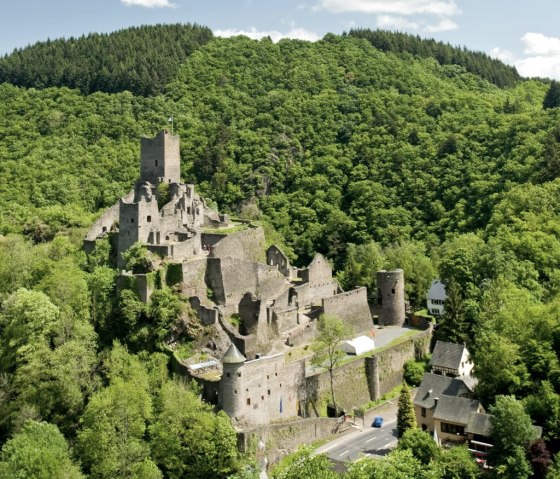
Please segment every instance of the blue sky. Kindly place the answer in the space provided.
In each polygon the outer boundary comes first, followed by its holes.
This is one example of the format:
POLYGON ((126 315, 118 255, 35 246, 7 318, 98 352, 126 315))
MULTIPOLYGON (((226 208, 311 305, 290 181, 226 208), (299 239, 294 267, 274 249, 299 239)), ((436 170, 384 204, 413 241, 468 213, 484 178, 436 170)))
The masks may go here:
POLYGON ((193 22, 209 26, 218 35, 244 34, 256 38, 269 34, 274 40, 284 37, 301 38, 314 41, 328 32, 340 33, 352 27, 382 28, 409 32, 486 52, 516 66, 522 75, 529 76, 545 76, 560 79, 560 1, 554 0, 259 0, 4 0, 0 17, 0 54, 9 53, 15 48, 49 38, 76 36, 91 32, 108 32, 134 25, 158 23, 193 22))

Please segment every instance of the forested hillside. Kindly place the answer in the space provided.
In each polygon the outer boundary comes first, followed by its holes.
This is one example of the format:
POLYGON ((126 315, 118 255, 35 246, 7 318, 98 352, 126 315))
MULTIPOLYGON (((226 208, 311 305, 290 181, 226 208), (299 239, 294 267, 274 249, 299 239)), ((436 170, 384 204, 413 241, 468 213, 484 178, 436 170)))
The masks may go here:
POLYGON ((138 95, 146 96, 161 93, 165 85, 176 72, 178 68, 189 55, 212 38, 212 31, 206 27, 188 24, 133 27, 109 34, 101 34, 93 33, 76 38, 49 40, 37 43, 29 47, 18 49, 0 59, 0 83, 5 82, 24 87, 46 88, 52 86, 63 86, 79 89, 82 93, 103 92, 121 92, 126 90, 138 95))
MULTIPOLYGON (((196 391, 167 375, 164 339, 180 318, 190 314, 188 304, 171 289, 159 288, 149 305, 142 304, 129 289, 116 294, 116 271, 110 267, 106 243, 87 259, 80 248, 84 232, 100 212, 129 191, 138 174, 139 137, 155 135, 173 114, 175 131, 181 136, 182 176, 222 210, 272 226, 297 264, 306 264, 316 250, 332 259, 344 288, 366 284, 373 292, 376 268, 405 268, 408 298, 420 310, 429 281, 439 276, 448 284, 449 301, 437 337, 467 343, 474 355, 479 383, 477 394, 487 407, 500 395, 515 395, 542 430, 549 448, 560 451, 560 323, 560 108, 542 108, 549 85, 538 81, 519 81, 504 89, 456 64, 442 64, 417 52, 383 52, 356 35, 328 35, 317 43, 289 40, 213 39, 192 53, 171 76, 152 91, 89 94, 58 87, 0 85, 0 358, 0 476, 16 477, 26 457, 47 457, 45 471, 67 471, 64 476, 47 473, 43 477, 209 477, 224 478, 241 470, 248 460, 235 452, 234 432, 227 420, 199 402, 196 391)), ((424 477, 453 477, 410 460, 410 452, 401 452, 384 464, 385 471, 348 477, 424 477), (411 466, 403 475, 389 475, 402 463, 411 466)), ((179 339, 187 351, 196 330, 179 339)), ((79 56, 68 64, 78 67, 89 57, 79 56)), ((525 459, 504 457, 504 467, 525 459)), ((192 26, 206 40, 211 34, 192 26)))
POLYGON ((482 52, 470 51, 465 47, 461 48, 438 42, 432 39, 423 39, 418 36, 381 30, 359 29, 350 29, 349 35, 366 39, 371 42, 373 46, 385 52, 402 53, 409 53, 422 58, 435 58, 441 65, 459 65, 464 67, 468 72, 476 74, 501 87, 512 87, 521 78, 516 69, 482 52))

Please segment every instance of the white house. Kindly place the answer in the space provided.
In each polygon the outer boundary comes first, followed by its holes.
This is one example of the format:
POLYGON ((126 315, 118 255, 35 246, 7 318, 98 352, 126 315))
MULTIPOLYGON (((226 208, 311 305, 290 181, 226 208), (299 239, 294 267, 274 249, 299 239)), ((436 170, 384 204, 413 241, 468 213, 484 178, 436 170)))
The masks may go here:
POLYGON ((434 348, 430 362, 431 373, 451 377, 456 377, 467 378, 467 385, 476 380, 474 378, 470 379, 474 364, 471 360, 469 352, 465 346, 461 344, 443 342, 438 340, 434 348))
POLYGON ((447 298, 445 289, 445 285, 439 280, 434 280, 432 283, 427 295, 427 299, 428 313, 434 316, 441 316, 444 312, 444 305, 447 298))

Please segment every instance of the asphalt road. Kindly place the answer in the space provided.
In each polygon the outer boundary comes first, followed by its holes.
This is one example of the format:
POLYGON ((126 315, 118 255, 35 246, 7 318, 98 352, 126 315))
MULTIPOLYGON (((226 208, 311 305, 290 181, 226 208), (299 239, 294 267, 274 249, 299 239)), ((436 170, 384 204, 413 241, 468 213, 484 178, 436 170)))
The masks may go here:
MULTIPOLYGON (((336 462, 351 462, 364 455, 370 457, 379 457, 383 456, 392 450, 397 444, 396 415, 397 411, 396 400, 393 404, 389 403, 380 408, 373 411, 366 415, 365 426, 360 430, 348 433, 343 436, 323 445, 314 452, 318 454, 324 453, 332 460, 336 462), (375 428, 371 427, 372 419, 377 415, 384 417, 384 425, 380 428, 375 428)), ((357 423, 361 425, 361 420, 357 418, 357 423)))

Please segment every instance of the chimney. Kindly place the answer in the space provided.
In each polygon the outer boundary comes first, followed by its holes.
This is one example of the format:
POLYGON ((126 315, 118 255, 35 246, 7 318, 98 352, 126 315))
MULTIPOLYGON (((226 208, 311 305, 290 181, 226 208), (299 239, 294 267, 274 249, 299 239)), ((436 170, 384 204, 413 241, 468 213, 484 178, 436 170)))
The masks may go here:
POLYGON ((434 406, 437 407, 439 399, 440 399, 439 397, 435 397, 434 400, 434 406))

